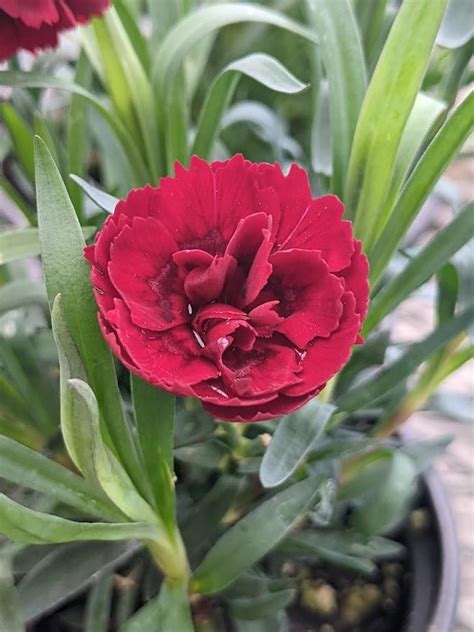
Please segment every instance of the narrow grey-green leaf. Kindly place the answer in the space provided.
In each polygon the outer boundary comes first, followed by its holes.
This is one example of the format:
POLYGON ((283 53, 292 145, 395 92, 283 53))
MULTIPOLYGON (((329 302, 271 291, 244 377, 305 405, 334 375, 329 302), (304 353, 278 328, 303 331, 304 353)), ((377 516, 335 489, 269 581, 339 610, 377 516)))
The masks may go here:
POLYGON ((316 32, 320 45, 322 59, 329 85, 330 118, 333 166, 331 191, 340 196, 343 196, 345 180, 352 142, 361 106, 365 95, 367 82, 364 55, 359 32, 349 0, 339 0, 335 2, 318 2, 318 0, 306 0, 309 22, 316 32))
POLYGON ((264 487, 270 488, 280 485, 290 477, 309 452, 315 447, 315 443, 335 410, 333 405, 321 403, 318 399, 314 399, 301 410, 285 417, 278 422, 271 441, 264 455, 260 469, 260 479, 264 487))
MULTIPOLYGON (((0 232, 0 265, 8 263, 23 258, 31 256, 36 256, 40 254, 40 249, 39 232, 37 228, 24 228, 8 231, 0 232)), ((82 227, 83 239, 89 239, 95 232, 95 227, 86 227, 82 227)))
POLYGON ((21 619, 18 596, 16 592, 10 556, 4 553, 0 554, 0 632, 24 632, 24 627, 21 619))
POLYGON ((0 477, 11 482, 46 494, 57 501, 62 502, 82 512, 104 518, 119 519, 121 514, 109 503, 107 499, 95 490, 80 477, 57 463, 9 438, 0 436, 0 477))
POLYGON ((227 586, 243 572, 249 568, 276 545, 311 506, 317 496, 319 479, 309 478, 285 489, 264 502, 244 517, 227 531, 210 550, 196 571, 192 584, 197 591, 206 594, 218 592, 227 586))
POLYGON ((47 297, 45 288, 43 283, 39 281, 22 280, 13 281, 4 285, 0 286, 0 314, 9 310, 16 309, 23 306, 33 304, 47 304, 47 297))
POLYGON ((140 495, 123 467, 103 441, 99 426, 99 418, 97 402, 91 389, 86 383, 78 379, 71 379, 68 383, 69 387, 82 404, 83 416, 83 421, 87 426, 93 442, 93 456, 95 473, 102 488, 107 495, 123 513, 133 520, 145 520, 155 523, 156 517, 151 507, 140 495))
POLYGON ((433 353, 465 330, 471 322, 474 316, 474 308, 470 308, 445 322, 421 342, 412 344, 398 359, 374 375, 360 382, 338 398, 335 403, 338 408, 348 412, 352 412, 365 407, 391 392, 404 380, 423 362, 433 353))
POLYGON ((264 7, 257 4, 225 2, 214 6, 204 6, 193 11, 177 23, 167 34, 162 42, 157 55, 154 68, 154 80, 157 90, 157 94, 165 94, 168 85, 180 64, 191 48, 205 37, 225 26, 243 22, 259 22, 283 28, 314 42, 316 38, 309 30, 278 12, 264 7))
POLYGON ((398 193, 408 172, 424 142, 432 130, 436 126, 446 109, 446 104, 430 96, 420 92, 417 96, 403 133, 394 163, 392 178, 386 204, 386 209, 391 209, 398 193))
POLYGON ((156 539, 157 531, 153 524, 143 522, 125 523, 77 522, 48 514, 29 509, 15 502, 3 494, 0 494, 0 531, 15 542, 30 544, 59 543, 65 542, 93 540, 104 540, 108 541, 134 539, 156 539))
POLYGON ((98 112, 110 125, 129 158, 130 167, 137 179, 138 183, 143 184, 147 183, 147 171, 141 154, 134 139, 122 123, 99 98, 82 86, 50 75, 35 73, 28 73, 17 71, 0 71, 0 85, 6 85, 21 88, 29 87, 42 88, 49 88, 67 91, 82 97, 95 108, 98 112))
POLYGON ((358 483, 370 489, 371 493, 367 495, 351 516, 351 523, 359 531, 368 536, 383 533, 399 522, 404 517, 410 499, 413 493, 413 486, 417 473, 414 463, 410 458, 401 452, 395 452, 387 458, 381 459, 365 467, 357 477, 358 483))
POLYGON ((213 146, 219 131, 222 116, 230 103, 240 77, 243 74, 251 78, 272 90, 285 93, 292 94, 300 92, 308 87, 294 76, 276 59, 266 54, 254 53, 230 63, 223 69, 209 89, 200 113, 196 136, 193 145, 192 154, 198 155, 209 160, 212 155, 213 146))
POLYGON ((465 244, 470 240, 474 231, 474 203, 471 203, 459 213, 455 217, 450 223, 436 234, 434 238, 413 257, 401 272, 397 275, 378 292, 372 301, 369 312, 363 328, 363 335, 366 335, 376 327, 387 314, 392 313, 395 308, 417 288, 424 283, 450 260, 453 255, 465 244))
POLYGON ((330 115, 329 92, 328 82, 325 80, 320 80, 318 89, 317 104, 312 127, 311 142, 311 165, 315 173, 320 173, 326 176, 331 176, 333 171, 332 162, 332 147, 330 127, 330 115))
POLYGON ((98 575, 88 595, 86 605, 84 619, 84 632, 108 632, 109 629, 114 576, 111 571, 106 570, 98 575))
POLYGON ((34 181, 33 141, 33 133, 31 129, 16 110, 10 103, 3 103, 1 110, 3 119, 7 127, 15 149, 15 155, 19 163, 22 167, 27 178, 32 182, 34 181))
POLYGON ((380 278, 387 265, 427 197, 446 167, 456 155, 472 128, 473 123, 474 93, 472 91, 458 107, 436 135, 412 171, 398 198, 387 222, 369 254, 371 266, 371 281, 374 285, 380 278))
POLYGON ((113 213, 117 204, 119 199, 103 191, 87 182, 77 175, 71 174, 70 177, 84 192, 95 204, 104 210, 109 213, 113 213))
POLYGON ((123 628, 123 632, 143 632, 146 630, 153 630, 156 632, 193 632, 194 628, 192 622, 188 596, 187 586, 184 581, 179 581, 167 579, 162 583, 159 595, 152 601, 143 607, 127 622, 123 628))
MULTIPOLYGON (((19 583, 18 590, 24 620, 29 623, 54 610, 66 602, 74 598, 90 584, 96 574, 107 569, 114 569, 125 563, 142 547, 135 542, 108 542, 78 542, 62 545, 53 545, 53 549, 31 569, 19 583)), ((42 545, 38 548, 44 549, 46 545, 42 545)))
POLYGON ((64 184, 46 146, 39 138, 35 138, 36 187, 41 254, 49 300, 51 307, 57 294, 61 294, 61 301, 65 320, 83 361, 90 383, 99 403, 102 420, 107 429, 113 449, 138 487, 143 483, 142 468, 122 406, 112 355, 105 342, 97 321, 97 308, 92 292, 89 269, 84 257, 84 241, 77 217, 64 184))
POLYGON ((252 597, 242 597, 229 600, 229 608, 232 616, 238 619, 251 620, 268 617, 285 608, 292 602, 296 595, 296 590, 292 589, 286 589, 277 591, 267 592, 263 594, 252 597))
POLYGON ((131 374, 131 386, 135 418, 139 440, 146 468, 153 490, 153 495, 159 508, 162 497, 168 491, 162 487, 166 484, 161 475, 164 468, 158 465, 159 460, 163 460, 169 472, 173 472, 173 451, 175 404, 175 396, 145 382, 138 377, 131 374))
POLYGON ((474 35, 474 9, 472 0, 449 0, 446 12, 439 31, 437 39, 437 44, 447 48, 457 48, 467 43, 474 35))
POLYGON ((385 204, 392 176, 393 165, 404 129, 423 78, 446 5, 446 0, 419 0, 415 2, 404 2, 399 10, 379 59, 364 99, 354 138, 347 177, 345 201, 349 210, 355 214, 355 234, 364 241, 366 248, 370 246, 379 229, 385 222, 388 211, 385 204))

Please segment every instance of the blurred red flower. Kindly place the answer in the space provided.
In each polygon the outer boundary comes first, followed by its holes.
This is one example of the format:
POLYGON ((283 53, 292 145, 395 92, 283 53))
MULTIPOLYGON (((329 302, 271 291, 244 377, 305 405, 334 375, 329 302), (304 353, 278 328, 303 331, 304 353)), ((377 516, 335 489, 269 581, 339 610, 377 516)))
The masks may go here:
POLYGON ((56 46, 58 41, 58 34, 63 31, 69 29, 86 22, 94 16, 100 15, 110 6, 110 0, 0 0, 0 61, 7 59, 21 49, 32 51, 56 46))
POLYGON ((351 222, 342 220, 343 205, 335 195, 312 199, 306 172, 294 164, 286 177, 278 164, 253 164, 238 155, 227 161, 208 164, 195 156, 188 171, 177 163, 175 176, 162 179, 158 188, 147 187, 131 191, 125 201, 120 201, 98 235, 95 244, 86 248, 103 334, 116 355, 133 372, 154 385, 177 394, 200 398, 206 410, 217 418, 233 421, 253 421, 271 418, 296 410, 321 390, 327 381, 348 361, 368 307, 368 263, 352 233, 351 222))

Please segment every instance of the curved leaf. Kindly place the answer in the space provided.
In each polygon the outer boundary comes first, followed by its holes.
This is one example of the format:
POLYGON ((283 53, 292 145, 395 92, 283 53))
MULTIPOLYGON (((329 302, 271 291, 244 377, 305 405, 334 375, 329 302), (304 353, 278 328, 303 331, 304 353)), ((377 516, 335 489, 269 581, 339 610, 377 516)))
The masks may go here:
POLYGON ((186 55, 194 45, 213 32, 225 26, 243 22, 259 22, 283 28, 301 36, 311 41, 316 42, 314 34, 304 27, 280 13, 257 4, 224 2, 215 6, 203 6, 192 12, 182 19, 168 32, 159 49, 154 66, 154 81, 158 94, 162 95, 166 94, 170 81, 186 55))
POLYGON ((62 502, 82 512, 105 518, 117 519, 121 514, 103 497, 80 477, 64 467, 36 452, 6 437, 0 437, 0 477, 11 482, 46 494, 57 501, 62 502))
POLYGON ((437 39, 437 44, 447 48, 459 48, 468 42, 474 35, 474 9, 472 0, 449 0, 446 12, 440 28, 437 39))
POLYGON ((158 534, 155 526, 146 522, 124 523, 103 523, 77 522, 26 508, 12 500, 3 494, 0 494, 0 530, 15 542, 30 544, 59 543, 76 541, 99 540, 153 539, 158 534))
POLYGON ((318 493, 319 479, 309 478, 288 487, 264 502, 229 529, 210 550, 198 568, 192 581, 192 585, 196 591, 206 594, 218 592, 224 588, 267 553, 288 533, 293 526, 310 508, 318 493))
POLYGON ((117 204, 119 199, 111 195, 92 185, 77 175, 71 174, 70 177, 86 194, 95 204, 104 210, 109 213, 113 213, 117 204))
POLYGON ((200 112, 196 135, 193 146, 192 153, 208 159, 212 156, 212 149, 219 130, 222 117, 231 100, 240 77, 242 73, 274 91, 290 94, 298 93, 306 89, 308 85, 301 82, 293 75, 276 59, 266 54, 256 53, 237 60, 227 65, 221 72, 210 88, 200 112))
POLYGON ((318 399, 314 399, 301 410, 285 417, 277 423, 276 429, 263 458, 260 469, 260 479, 264 487, 270 488, 280 485, 290 477, 309 452, 315 448, 315 443, 335 410, 334 406, 322 403, 318 399))

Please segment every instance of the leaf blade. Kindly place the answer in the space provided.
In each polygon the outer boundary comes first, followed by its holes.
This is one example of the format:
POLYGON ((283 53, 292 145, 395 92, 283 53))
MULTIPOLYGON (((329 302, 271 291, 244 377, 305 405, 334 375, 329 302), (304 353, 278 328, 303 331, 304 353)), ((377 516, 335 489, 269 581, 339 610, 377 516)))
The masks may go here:
POLYGON ((334 406, 322 403, 315 399, 298 413, 286 416, 278 422, 275 432, 263 458, 260 469, 260 480, 264 487, 272 488, 282 484, 290 477, 308 453, 312 450, 317 439, 323 431, 330 418, 335 410, 334 406))

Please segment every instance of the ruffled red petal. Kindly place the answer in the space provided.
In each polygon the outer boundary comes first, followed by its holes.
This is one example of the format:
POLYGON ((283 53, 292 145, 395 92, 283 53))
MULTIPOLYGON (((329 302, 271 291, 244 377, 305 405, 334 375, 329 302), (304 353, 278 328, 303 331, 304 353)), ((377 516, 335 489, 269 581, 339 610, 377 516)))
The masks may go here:
POLYGON ((319 392, 349 358, 368 307, 368 265, 359 242, 354 241, 350 223, 342 220, 342 204, 332 195, 312 201, 306 172, 294 165, 285 176, 278 165, 254 165, 237 156, 228 161, 209 164, 194 157, 188 170, 177 164, 175 178, 164 178, 157 189, 150 187, 131 192, 125 201, 120 201, 93 245, 85 249, 99 310, 101 328, 111 349, 129 369, 153 384, 180 395, 199 397, 210 414, 231 421, 254 421, 267 419, 294 411, 319 392))

